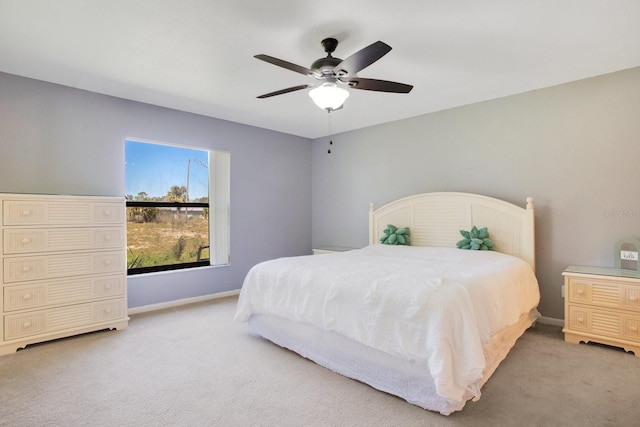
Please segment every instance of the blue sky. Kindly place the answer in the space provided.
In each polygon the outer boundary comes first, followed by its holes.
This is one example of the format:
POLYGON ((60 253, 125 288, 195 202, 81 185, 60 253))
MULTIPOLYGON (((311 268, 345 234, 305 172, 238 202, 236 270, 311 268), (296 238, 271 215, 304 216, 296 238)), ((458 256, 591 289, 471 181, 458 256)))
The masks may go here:
POLYGON ((153 197, 164 197, 172 186, 187 186, 187 169, 189 163, 189 200, 207 196, 208 180, 208 168, 202 165, 208 165, 208 151, 166 145, 140 142, 127 140, 125 148, 125 172, 126 194, 135 196, 142 191, 153 197))

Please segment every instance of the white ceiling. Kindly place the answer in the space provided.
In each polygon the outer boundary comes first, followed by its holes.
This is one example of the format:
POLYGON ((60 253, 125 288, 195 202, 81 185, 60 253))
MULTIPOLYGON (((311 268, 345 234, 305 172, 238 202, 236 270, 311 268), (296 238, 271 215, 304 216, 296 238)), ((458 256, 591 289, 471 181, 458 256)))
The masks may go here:
POLYGON ((314 105, 304 90, 266 99, 255 99, 258 95, 316 80, 252 58, 256 54, 262 53, 307 67, 316 59, 326 56, 319 42, 330 35, 341 42, 333 56, 344 58, 380 39, 394 49, 378 61, 357 74, 362 77, 396 81, 415 85, 410 94, 393 94, 353 90, 343 109, 332 114, 332 131, 336 133, 581 79, 640 65, 640 0, 383 0, 253 0, 0 0, 0 71, 138 101, 214 117, 311 138, 328 134, 327 113, 314 105))

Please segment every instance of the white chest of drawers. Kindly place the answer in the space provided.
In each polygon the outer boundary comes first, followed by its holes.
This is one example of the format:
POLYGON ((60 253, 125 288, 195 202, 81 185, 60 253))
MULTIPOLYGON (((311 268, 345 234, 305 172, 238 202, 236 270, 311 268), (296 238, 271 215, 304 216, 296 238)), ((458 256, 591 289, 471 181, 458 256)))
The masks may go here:
POLYGON ((640 273, 636 271, 607 268, 575 266, 570 266, 563 273, 565 284, 565 325, 563 331, 565 335, 565 341, 576 343, 591 341, 623 348, 627 351, 633 351, 636 356, 640 358, 640 273))
POLYGON ((0 194, 0 255, 3 260, 0 264, 2 324, 0 339, 0 355, 11 353, 29 344, 102 329, 124 329, 128 326, 126 290, 126 224, 125 199, 116 197, 61 196, 47 195, 0 194))

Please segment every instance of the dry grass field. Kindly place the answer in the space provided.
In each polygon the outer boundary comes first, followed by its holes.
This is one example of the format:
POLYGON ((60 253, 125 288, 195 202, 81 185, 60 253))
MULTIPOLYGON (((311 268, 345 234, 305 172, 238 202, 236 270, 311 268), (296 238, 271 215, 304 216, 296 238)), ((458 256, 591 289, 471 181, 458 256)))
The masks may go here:
MULTIPOLYGON (((178 218, 167 215, 161 215, 153 222, 127 222, 127 263, 129 268, 136 267, 145 267, 197 261, 199 249, 209 245, 207 220, 200 216, 188 218, 178 218)), ((201 251, 201 259, 209 259, 209 251, 207 247, 201 251)))

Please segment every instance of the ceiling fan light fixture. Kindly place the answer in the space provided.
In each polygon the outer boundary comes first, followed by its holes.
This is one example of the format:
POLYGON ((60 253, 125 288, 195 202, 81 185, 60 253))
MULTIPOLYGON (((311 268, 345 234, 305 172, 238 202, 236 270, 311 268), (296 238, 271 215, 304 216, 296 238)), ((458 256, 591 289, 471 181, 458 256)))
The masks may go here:
POLYGON ((309 95, 317 106, 326 110, 336 110, 340 108, 348 97, 350 92, 344 88, 338 87, 336 83, 326 82, 321 85, 309 91, 309 95))

